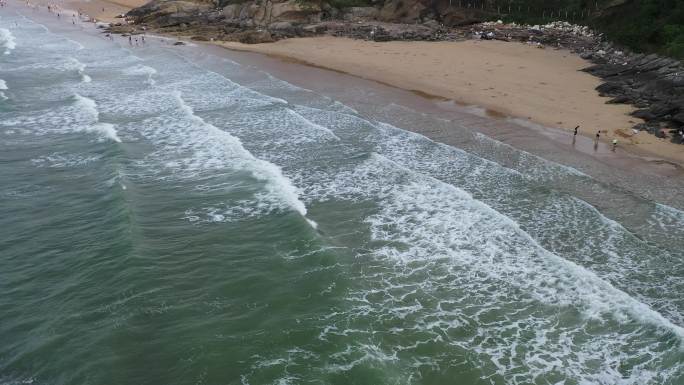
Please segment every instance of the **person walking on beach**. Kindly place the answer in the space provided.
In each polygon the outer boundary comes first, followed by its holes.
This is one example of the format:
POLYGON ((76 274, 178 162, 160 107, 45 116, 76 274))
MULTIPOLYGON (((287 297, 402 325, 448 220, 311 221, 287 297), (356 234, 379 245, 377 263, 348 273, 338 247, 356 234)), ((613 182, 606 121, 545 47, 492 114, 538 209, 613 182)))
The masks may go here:
POLYGON ((576 126, 574 129, 574 133, 573 135, 575 138, 578 134, 578 130, 580 126, 576 126))
POLYGON ((132 45, 132 37, 129 35, 128 37, 129 45, 132 45))
POLYGON ((598 150, 598 146, 600 137, 600 131, 599 129, 596 133, 595 137, 594 146, 594 151, 596 151, 598 150))
POLYGON ((615 153, 616 149, 618 143, 617 139, 613 139, 612 142, 612 147, 611 149, 613 153, 614 151, 615 153))

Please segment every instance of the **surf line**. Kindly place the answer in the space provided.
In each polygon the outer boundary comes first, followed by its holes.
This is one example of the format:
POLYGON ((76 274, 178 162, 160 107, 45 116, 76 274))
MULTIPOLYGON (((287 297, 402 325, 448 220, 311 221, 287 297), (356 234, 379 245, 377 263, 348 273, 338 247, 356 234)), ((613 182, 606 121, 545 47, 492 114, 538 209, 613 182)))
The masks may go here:
POLYGON ((76 94, 74 95, 75 101, 75 105, 79 110, 84 112, 89 115, 93 121, 92 125, 83 127, 83 130, 89 132, 96 132, 118 143, 122 143, 114 126, 109 123, 103 123, 99 122, 99 112, 97 108, 97 103, 92 99, 76 94))
POLYGON ((299 199, 298 190, 292 183, 283 173, 280 167, 267 161, 257 158, 244 147, 240 139, 217 127, 205 121, 194 113, 193 108, 184 102, 181 91, 174 91, 173 94, 180 108, 187 117, 200 126, 205 128, 210 135, 214 135, 216 139, 226 146, 234 151, 234 155, 237 155, 243 162, 236 164, 238 168, 248 171, 258 180, 265 182, 266 189, 283 203, 301 215, 312 228, 317 229, 317 223, 307 217, 307 209, 303 202, 299 199))

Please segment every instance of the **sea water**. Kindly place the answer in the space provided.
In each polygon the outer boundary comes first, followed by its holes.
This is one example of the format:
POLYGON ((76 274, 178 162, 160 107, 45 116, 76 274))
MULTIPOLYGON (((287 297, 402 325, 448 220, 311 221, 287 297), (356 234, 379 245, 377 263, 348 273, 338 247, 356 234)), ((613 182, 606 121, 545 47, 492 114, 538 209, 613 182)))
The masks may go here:
POLYGON ((395 120, 418 126, 450 125, 399 106, 347 105, 220 57, 203 57, 220 65, 221 71, 211 71, 185 49, 149 39, 143 50, 125 41, 42 24, 27 10, 3 12, 0 22, 0 285, 0 384, 471 384, 684 384, 684 213, 675 208, 640 198, 573 169, 532 155, 473 132, 449 127, 465 138, 461 147, 448 146, 399 128, 395 120), (604 202, 620 202, 631 215, 615 215, 604 202))

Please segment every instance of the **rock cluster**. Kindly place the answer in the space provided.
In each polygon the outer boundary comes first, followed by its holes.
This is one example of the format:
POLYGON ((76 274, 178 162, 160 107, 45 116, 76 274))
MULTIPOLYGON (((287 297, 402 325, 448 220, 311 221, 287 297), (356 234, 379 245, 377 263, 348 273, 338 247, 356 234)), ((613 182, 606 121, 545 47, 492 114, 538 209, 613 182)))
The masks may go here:
POLYGON ((606 81, 596 88, 601 95, 611 97, 610 103, 630 104, 638 108, 632 115, 646 122, 635 124, 635 129, 647 131, 660 137, 666 137, 669 132, 673 142, 684 143, 684 64, 678 60, 653 54, 638 54, 616 47, 585 26, 578 26, 563 22, 556 22, 541 26, 506 24, 499 22, 487 22, 468 27, 467 32, 474 38, 525 42, 542 47, 554 47, 572 50, 594 64, 584 70, 606 81))
POLYGON ((632 115, 642 119, 646 122, 638 124, 635 128, 648 131, 661 137, 665 134, 664 130, 669 129, 673 135, 673 139, 682 142, 681 131, 684 127, 684 65, 678 60, 653 54, 649 55, 637 54, 614 48, 610 43, 601 43, 582 53, 582 57, 591 61, 595 64, 584 70, 606 81, 597 88, 602 95, 612 97, 611 103, 621 103, 635 105, 638 109, 632 115))
POLYGON ((357 39, 377 41, 432 41, 453 40, 463 37, 459 34, 450 33, 447 29, 435 22, 422 24, 398 24, 373 21, 367 22, 348 23, 334 22, 325 22, 320 24, 325 28, 326 33, 334 36, 347 37, 357 39))

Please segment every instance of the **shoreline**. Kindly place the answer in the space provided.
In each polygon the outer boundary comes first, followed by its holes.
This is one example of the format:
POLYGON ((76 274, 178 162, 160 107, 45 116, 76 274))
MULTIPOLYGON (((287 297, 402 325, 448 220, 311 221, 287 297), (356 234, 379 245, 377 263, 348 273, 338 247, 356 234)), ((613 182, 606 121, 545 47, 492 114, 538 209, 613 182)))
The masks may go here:
MULTIPOLYGON (((377 101, 402 105, 413 109, 419 113, 452 120, 453 124, 467 128, 522 150, 560 164, 579 169, 602 181, 620 186, 645 198, 673 206, 673 191, 678 191, 683 180, 684 172, 680 162, 657 153, 650 153, 637 146, 619 146, 617 152, 610 152, 610 146, 604 141, 599 142, 598 151, 592 149, 593 138, 589 135, 577 136, 577 144, 569 145, 573 135, 566 130, 537 124, 528 120, 516 118, 496 110, 465 104, 459 104, 452 99, 413 88, 404 88, 369 77, 360 76, 337 69, 310 63, 305 60, 277 54, 256 52, 250 49, 231 48, 216 42, 192 41, 189 37, 170 34, 158 34, 161 38, 188 41, 189 45, 177 47, 182 50, 209 49, 216 54, 240 62, 246 57, 251 57, 244 62, 258 71, 263 71, 300 87, 309 88, 352 106, 356 100, 347 98, 345 87, 365 90, 370 94, 378 94, 377 101), (663 183, 662 191, 651 192, 644 186, 663 183), (634 184, 634 177, 641 180, 634 184)), ((447 132, 440 132, 395 124, 401 128, 424 135, 437 142, 460 147, 460 143, 447 132)), ((599 80, 591 75, 582 72, 581 74, 599 80)))
POLYGON ((275 42, 249 45, 235 42, 206 42, 229 50, 261 54, 284 61, 337 72, 405 90, 430 99, 448 101, 467 108, 482 108, 491 119, 519 119, 548 128, 569 131, 580 124, 579 134, 593 140, 597 128, 601 130, 601 143, 610 143, 615 137, 619 147, 641 158, 658 158, 684 169, 684 147, 643 132, 634 132, 631 127, 642 120, 627 114, 635 110, 632 106, 606 103, 611 98, 599 96, 595 88, 602 82, 599 78, 580 70, 591 64, 568 50, 542 50, 519 43, 488 41, 434 42, 384 42, 380 43, 325 36, 321 37, 288 39, 275 42), (457 53, 472 56, 467 68, 449 68, 442 63, 430 64, 443 59, 444 48, 455 49, 457 53), (503 57, 509 54, 515 59, 507 63, 510 80, 518 76, 515 81, 503 79, 494 72, 489 60, 493 57, 503 57), (388 60, 402 52, 426 56, 402 65, 388 60), (537 86, 525 81, 542 75, 537 86), (454 75, 459 69, 467 79, 478 78, 469 81, 454 75), (522 94, 514 92, 516 84, 524 88, 522 94), (457 87, 454 82, 467 84, 468 90, 457 87), (556 111, 550 111, 554 105, 554 101, 562 106, 556 111), (342 61, 337 61, 343 53, 346 58, 342 61), (553 66, 567 62, 559 69, 553 66), (374 60, 383 55, 383 60, 374 60), (449 75, 457 80, 448 80, 449 75), (335 50, 339 55, 331 55, 335 50), (484 51, 484 56, 476 57, 484 51))
MULTIPOLYGON (((631 128, 644 120, 628 115, 636 109, 626 104, 606 104, 612 98, 599 96, 596 87, 603 83, 600 78, 580 70, 591 66, 590 62, 567 50, 546 49, 515 42, 469 40, 450 42, 404 41, 375 42, 341 37, 324 36, 286 39, 270 43, 251 44, 223 41, 203 41, 198 42, 222 47, 230 50, 259 53, 284 61, 341 73, 412 92, 428 99, 452 102, 467 109, 483 109, 487 117, 502 120, 522 120, 548 128, 570 131, 580 125, 579 134, 593 141, 597 130, 601 131, 600 143, 609 143, 614 139, 618 140, 618 147, 647 161, 660 160, 684 171, 684 147, 642 131, 636 131, 631 128), (401 62, 407 58, 410 62, 402 66, 401 62)), ((145 4, 148 0, 61 0, 71 8, 80 9, 97 21, 116 22, 119 14, 145 4)), ((189 36, 162 33, 161 36, 192 40, 189 36)))

